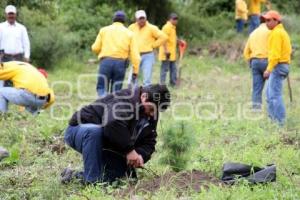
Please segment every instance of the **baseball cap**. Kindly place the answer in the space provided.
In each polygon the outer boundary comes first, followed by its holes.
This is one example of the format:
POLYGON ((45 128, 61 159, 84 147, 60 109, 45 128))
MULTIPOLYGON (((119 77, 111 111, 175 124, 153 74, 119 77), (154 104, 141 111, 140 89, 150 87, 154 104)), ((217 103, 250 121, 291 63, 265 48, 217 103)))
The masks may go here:
POLYGON ((118 20, 125 21, 126 19, 126 15, 124 11, 118 10, 120 11, 116 11, 114 14, 113 19, 114 21, 118 19, 118 20))
POLYGON ((176 19, 174 20, 178 19, 178 15, 176 13, 172 13, 169 15, 169 19, 176 19))
POLYGON ((272 10, 268 11, 265 15, 261 16, 266 20, 270 19, 274 19, 278 21, 281 21, 282 19, 281 15, 276 11, 272 10))
POLYGON ((143 10, 138 10, 137 12, 136 10, 135 17, 137 19, 139 19, 143 17, 143 18, 147 18, 146 12, 143 10))
POLYGON ((17 12, 17 11, 16 7, 12 5, 8 5, 5 9, 5 13, 7 14, 12 13, 16 14, 17 12))

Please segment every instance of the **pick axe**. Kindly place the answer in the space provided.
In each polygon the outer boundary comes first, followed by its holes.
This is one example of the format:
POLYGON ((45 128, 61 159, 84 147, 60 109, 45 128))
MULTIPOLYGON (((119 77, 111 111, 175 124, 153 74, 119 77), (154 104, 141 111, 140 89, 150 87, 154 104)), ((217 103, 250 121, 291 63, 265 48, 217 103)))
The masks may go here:
POLYGON ((176 86, 180 86, 181 81, 182 67, 181 65, 185 51, 187 47, 187 43, 183 40, 179 40, 178 47, 179 45, 179 58, 177 66, 178 64, 178 74, 176 82, 176 86))

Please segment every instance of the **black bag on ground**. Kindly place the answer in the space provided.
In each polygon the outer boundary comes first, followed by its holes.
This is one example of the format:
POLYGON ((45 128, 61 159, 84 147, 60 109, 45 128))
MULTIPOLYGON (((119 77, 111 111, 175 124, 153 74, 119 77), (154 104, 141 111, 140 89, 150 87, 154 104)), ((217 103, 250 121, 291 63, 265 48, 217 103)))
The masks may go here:
POLYGON ((269 165, 263 168, 257 167, 255 166, 238 163, 225 163, 223 166, 223 172, 221 180, 225 183, 228 184, 233 184, 238 181, 237 180, 242 178, 243 179, 247 180, 251 183, 255 184, 260 183, 265 183, 272 182, 276 181, 276 166, 274 165, 269 165))

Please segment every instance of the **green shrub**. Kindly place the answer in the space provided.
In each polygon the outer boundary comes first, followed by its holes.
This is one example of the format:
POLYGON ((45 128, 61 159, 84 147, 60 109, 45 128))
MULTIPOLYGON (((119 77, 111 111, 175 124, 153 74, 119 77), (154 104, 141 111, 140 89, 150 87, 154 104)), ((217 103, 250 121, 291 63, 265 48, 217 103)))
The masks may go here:
POLYGON ((193 139, 193 134, 194 134, 192 130, 191 124, 182 121, 182 122, 174 124, 171 125, 162 135, 163 149, 165 154, 162 158, 163 163, 168 165, 175 171, 180 171, 186 168, 186 166, 189 160, 189 154, 191 150, 191 147, 193 139))
POLYGON ((52 17, 37 10, 30 10, 24 6, 20 12, 20 19, 26 26, 28 30, 31 43, 31 58, 34 63, 35 64, 44 68, 48 68, 53 67, 53 65, 63 57, 70 53, 75 52, 75 44, 76 38, 73 33, 69 32, 68 27, 58 20, 52 18, 52 17))

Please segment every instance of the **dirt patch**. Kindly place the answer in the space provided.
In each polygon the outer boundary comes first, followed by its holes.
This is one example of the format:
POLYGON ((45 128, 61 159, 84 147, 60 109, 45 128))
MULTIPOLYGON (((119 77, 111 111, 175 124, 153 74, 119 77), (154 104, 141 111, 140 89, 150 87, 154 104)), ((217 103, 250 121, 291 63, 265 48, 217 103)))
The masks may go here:
POLYGON ((193 170, 188 172, 178 172, 180 173, 173 172, 169 172, 161 176, 158 176, 150 180, 140 181, 138 184, 129 186, 126 190, 122 190, 117 194, 120 196, 133 196, 139 193, 155 193, 161 188, 171 189, 175 189, 178 193, 178 195, 185 193, 189 191, 199 192, 203 189, 208 189, 210 184, 218 185, 222 185, 221 181, 215 177, 207 173, 197 170, 193 170))

